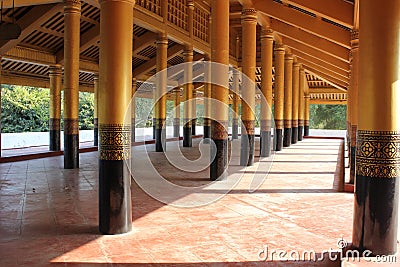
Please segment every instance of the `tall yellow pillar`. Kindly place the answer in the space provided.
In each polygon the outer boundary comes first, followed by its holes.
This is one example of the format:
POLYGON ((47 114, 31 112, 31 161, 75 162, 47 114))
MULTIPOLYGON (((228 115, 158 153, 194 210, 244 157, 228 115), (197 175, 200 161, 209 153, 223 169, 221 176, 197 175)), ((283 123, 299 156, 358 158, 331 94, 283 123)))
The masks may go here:
MULTIPOLYGON (((305 113, 304 116, 304 136, 309 136, 310 110, 310 92, 309 88, 308 83, 305 78, 305 83, 304 108, 305 113)), ((301 134, 303 134, 302 132, 301 134)))
POLYGON ((243 166, 250 166, 254 164, 254 138, 255 116, 254 109, 255 111, 255 92, 256 54, 256 36, 257 16, 256 9, 244 7, 242 11, 242 16, 241 20, 242 28, 242 70, 243 74, 242 79, 242 112, 241 117, 243 126, 241 132, 241 142, 240 165, 243 166))
POLYGON ((206 143, 209 142, 208 138, 211 138, 211 100, 210 102, 211 96, 211 65, 210 56, 206 54, 205 57, 205 68, 204 89, 204 125, 203 136, 205 140, 206 143))
POLYGON ((98 73, 95 73, 94 76, 94 146, 98 146, 98 98, 99 82, 99 78, 98 73))
POLYGON ((168 40, 167 35, 164 33, 160 34, 156 43, 157 47, 157 64, 156 69, 157 73, 156 76, 155 105, 155 152, 161 152, 165 151, 166 147, 166 130, 165 126, 166 118, 166 109, 167 77, 167 73, 165 70, 167 67, 167 58, 168 40))
POLYGON ((273 31, 268 28, 264 28, 261 33, 261 90, 263 97, 261 103, 261 112, 260 116, 261 118, 260 141, 260 157, 269 157, 271 152, 271 131, 272 109, 272 76, 273 54, 273 31))
POLYGON ((288 148, 291 144, 292 118, 292 89, 293 83, 292 79, 293 71, 293 54, 285 54, 284 81, 284 129, 283 146, 288 148))
POLYGON ((233 84, 232 105, 232 112, 233 110, 232 118, 233 116, 232 123, 232 139, 238 139, 238 130, 239 124, 238 126, 239 118, 239 107, 240 95, 239 88, 240 84, 239 83, 240 72, 237 68, 233 70, 233 84))
POLYGON ((133 10, 134 0, 100 0, 100 54, 99 93, 98 97, 99 109, 99 135, 100 139, 99 154, 99 229, 102 234, 118 234, 130 231, 132 226, 131 189, 131 178, 127 162, 131 156, 131 121, 129 107, 132 91, 133 10))
POLYGON ((173 127, 174 131, 173 136, 176 137, 180 137, 180 99, 181 97, 179 88, 176 88, 174 92, 175 94, 175 105, 174 116, 173 127))
POLYGON ((192 66, 193 56, 193 47, 190 45, 186 45, 183 55, 184 55, 185 66, 184 77, 184 109, 183 142, 183 147, 192 147, 192 133, 191 129, 192 125, 192 108, 193 102, 192 104, 193 90, 193 70, 192 66))
POLYGON ((136 78, 132 78, 132 86, 131 105, 131 141, 132 143, 135 142, 136 137, 135 133, 136 129, 136 99, 135 95, 137 90, 137 80, 136 78))
POLYGON ((79 67, 80 27, 81 2, 76 0, 64 0, 64 81, 64 169, 70 169, 79 168, 79 126, 78 119, 79 85, 79 67))
POLYGON ((274 52, 275 56, 275 76, 274 99, 274 116, 275 124, 274 143, 274 147, 276 151, 281 151, 283 146, 283 126, 284 113, 283 115, 284 109, 284 67, 285 49, 283 45, 276 45, 274 52))
POLYGON ((299 85, 300 81, 300 66, 301 64, 297 62, 294 62, 293 67, 293 75, 292 82, 293 80, 292 97, 292 140, 291 140, 293 144, 297 143, 298 139, 298 133, 299 103, 299 97, 300 91, 299 93, 300 87, 299 85))
POLYGON ((400 45, 400 1, 360 0, 359 62, 358 123, 356 153, 356 168, 354 218, 352 245, 361 250, 369 250, 372 255, 384 255, 395 254, 397 250, 398 210, 400 169, 400 45))
POLYGON ((351 37, 351 57, 350 55, 351 65, 350 63, 351 69, 350 85, 351 91, 351 109, 352 111, 350 117, 351 126, 350 149, 350 183, 354 184, 355 176, 355 171, 356 165, 355 167, 356 157, 356 148, 358 120, 358 109, 359 105, 358 101, 359 87, 358 89, 359 71, 359 31, 353 31, 351 37))
POLYGON ((49 123, 49 130, 50 138, 49 151, 61 151, 61 142, 60 135, 61 131, 60 129, 61 107, 61 98, 62 76, 62 70, 61 65, 56 65, 50 66, 49 70, 50 84, 50 109, 49 116, 50 114, 49 123))
POLYGON ((307 81, 305 72, 303 68, 300 69, 299 86, 299 108, 298 127, 298 141, 302 141, 303 139, 304 128, 305 120, 305 95, 306 85, 307 81))
POLYGON ((212 30, 211 38, 212 42, 211 51, 211 62, 223 65, 212 65, 212 85, 211 96, 213 100, 211 111, 211 116, 212 120, 211 127, 211 138, 215 144, 212 148, 211 153, 215 155, 210 166, 210 180, 218 180, 225 179, 227 175, 226 171, 228 160, 228 107, 229 97, 228 99, 229 89, 229 0, 211 1, 212 25, 212 30))

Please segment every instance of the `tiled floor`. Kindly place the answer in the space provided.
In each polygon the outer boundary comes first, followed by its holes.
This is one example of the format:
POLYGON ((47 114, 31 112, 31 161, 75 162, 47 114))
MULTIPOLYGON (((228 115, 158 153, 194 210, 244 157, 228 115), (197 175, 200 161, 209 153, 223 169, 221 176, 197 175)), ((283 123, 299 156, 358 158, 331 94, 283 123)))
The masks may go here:
POLYGON ((228 180, 212 184, 208 183, 208 169, 203 166, 208 161, 207 146, 201 145, 202 157, 197 149, 182 148, 183 154, 196 161, 194 165, 178 157, 176 142, 169 142, 167 157, 162 154, 153 152, 153 145, 133 147, 133 168, 136 181, 132 183, 133 219, 133 229, 130 233, 116 236, 103 236, 98 233, 97 152, 80 154, 80 170, 63 170, 63 157, 58 157, 0 164, 0 266, 120 266, 288 266, 341 266, 328 260, 323 262, 293 261, 278 260, 277 252, 282 251, 303 253, 311 250, 320 253, 331 248, 336 249, 339 238, 350 241, 352 228, 353 194, 339 193, 334 189, 339 140, 306 139, 276 154, 271 161, 258 162, 253 167, 243 168, 238 166, 240 141, 233 142, 228 180), (164 183, 157 177, 157 170, 171 183, 164 183), (260 252, 268 248, 268 259, 264 261, 260 252), (197 172, 184 172, 185 168, 198 168, 197 172), (249 188, 255 189, 262 181, 261 187, 249 194, 249 188), (153 198, 142 190, 146 190, 153 196, 167 204, 153 198), (226 194, 226 187, 233 189, 226 194))

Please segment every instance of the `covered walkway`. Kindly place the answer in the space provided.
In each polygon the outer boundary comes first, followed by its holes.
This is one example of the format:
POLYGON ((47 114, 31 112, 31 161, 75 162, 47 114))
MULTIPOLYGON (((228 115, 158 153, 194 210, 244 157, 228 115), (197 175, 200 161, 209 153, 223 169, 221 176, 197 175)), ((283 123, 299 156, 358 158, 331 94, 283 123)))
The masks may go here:
MULTIPOLYGON (((180 208, 178 199, 167 204, 159 202, 141 190, 135 182, 132 186, 133 218, 133 231, 126 234, 111 236, 98 234, 98 179, 97 152, 80 154, 81 168, 69 170, 63 169, 63 157, 58 157, 3 164, 0 170, 0 266, 116 266, 120 265, 135 266, 257 266, 264 262, 260 251, 267 246, 269 255, 266 266, 341 266, 327 260, 320 262, 287 262, 271 254, 273 250, 296 251, 300 253, 313 250, 320 253, 331 248, 337 249, 337 239, 351 240, 353 195, 337 192, 335 176, 339 170, 337 162, 340 139, 307 139, 275 154, 270 169, 259 169, 258 173, 267 175, 260 188, 249 194, 249 186, 260 163, 243 169, 237 164, 239 155, 232 154, 229 169, 237 171, 229 174, 228 181, 236 174, 241 173, 239 181, 227 195, 212 188, 211 184, 200 191, 205 196, 219 193, 222 198, 202 207, 180 208)), ((188 187, 199 186, 210 183, 208 169, 185 176, 184 172, 173 171, 173 167, 166 162, 165 154, 149 152, 150 159, 163 176, 171 182, 188 187)), ((142 164, 144 150, 154 151, 153 145, 133 147, 133 153, 140 156, 134 158, 133 164, 142 164)), ((199 138, 194 143, 194 148, 183 148, 183 152, 188 158, 195 159, 200 155, 198 148, 199 138)), ((169 150, 173 151, 177 143, 169 142, 169 150)), ((232 146, 238 145, 241 141, 234 141, 232 146)))

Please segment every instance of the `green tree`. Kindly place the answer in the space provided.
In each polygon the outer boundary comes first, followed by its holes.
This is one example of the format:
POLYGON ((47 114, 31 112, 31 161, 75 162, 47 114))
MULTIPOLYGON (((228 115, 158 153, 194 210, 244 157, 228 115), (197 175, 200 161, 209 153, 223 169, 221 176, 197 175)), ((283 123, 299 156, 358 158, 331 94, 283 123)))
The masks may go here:
POLYGON ((79 92, 79 126, 80 130, 90 130, 94 128, 93 122, 94 118, 94 95, 93 93, 85 92, 79 92))
POLYGON ((316 129, 333 129, 342 130, 346 129, 346 105, 310 105, 310 127, 316 129))
POLYGON ((50 98, 48 89, 8 85, 2 85, 2 132, 6 133, 15 132, 33 132, 48 131, 49 111, 49 100, 50 98))

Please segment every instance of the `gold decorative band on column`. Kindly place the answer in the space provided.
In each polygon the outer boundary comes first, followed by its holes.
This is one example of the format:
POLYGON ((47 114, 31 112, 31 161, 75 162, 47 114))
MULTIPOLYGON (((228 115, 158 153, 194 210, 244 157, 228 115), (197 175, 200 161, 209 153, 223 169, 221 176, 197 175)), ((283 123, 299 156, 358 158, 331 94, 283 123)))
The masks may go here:
POLYGON ((260 131, 270 131, 271 129, 271 120, 260 120, 260 131))
POLYGON ((211 125, 212 123, 211 131, 211 135, 212 139, 217 140, 224 140, 228 138, 228 121, 216 121, 212 120, 211 125))
POLYGON ((298 122, 298 126, 309 126, 309 121, 307 120, 308 121, 304 120, 299 120, 298 122))
POLYGON ((98 128, 98 118, 94 118, 94 128, 98 128))
POLYGON ((275 120, 275 128, 278 129, 283 129, 284 128, 284 124, 283 120, 275 120))
POLYGON ((75 135, 79 134, 79 124, 78 119, 74 119, 64 118, 64 133, 70 135, 75 135))
POLYGON ((124 160, 130 158, 131 134, 131 125, 123 124, 100 124, 99 127, 100 151, 100 160, 124 160))
POLYGON ((350 135, 351 146, 354 146, 352 147, 356 146, 357 131, 358 125, 351 125, 351 137, 350 135))
POLYGON ((50 118, 49 121, 49 130, 55 130, 59 131, 60 129, 60 119, 56 118, 50 118))
POLYGON ((294 127, 298 127, 298 120, 292 120, 291 124, 293 128, 294 127))
POLYGON ((173 121, 173 125, 180 125, 180 118, 174 118, 173 121))
POLYGON ((64 12, 67 13, 80 13, 81 7, 81 1, 79 0, 64 0, 64 12))
POLYGON ((357 137, 356 168, 357 177, 358 176, 381 178, 393 178, 400 177, 400 131, 376 131, 358 130, 357 137))
POLYGON ((244 8, 242 11, 242 20, 255 20, 256 22, 257 18, 257 11, 253 8, 244 8))
POLYGON ((163 129, 164 125, 165 127, 165 122, 166 122, 165 118, 154 118, 153 122, 155 125, 155 129, 163 129))
POLYGON ((255 126, 255 121, 253 120, 242 120, 243 127, 245 128, 245 132, 244 133, 242 129, 242 134, 250 135, 254 135, 255 131, 254 132, 255 126))
POLYGON ((284 128, 292 128, 292 120, 284 120, 284 128))
POLYGON ((209 118, 204 118, 204 126, 211 126, 211 121, 213 121, 209 118))

